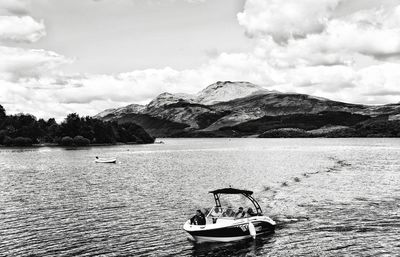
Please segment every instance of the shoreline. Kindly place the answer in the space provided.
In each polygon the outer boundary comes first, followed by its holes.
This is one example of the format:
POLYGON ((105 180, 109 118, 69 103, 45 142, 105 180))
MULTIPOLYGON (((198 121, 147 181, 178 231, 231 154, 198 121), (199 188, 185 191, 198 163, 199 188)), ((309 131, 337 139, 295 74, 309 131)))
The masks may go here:
MULTIPOLYGON (((54 143, 49 143, 33 144, 29 146, 10 146, 0 145, 0 149, 3 148, 36 148, 49 147, 54 148, 58 147, 63 148, 76 148, 95 147, 109 146, 126 145, 143 145, 145 144, 137 143, 133 143, 135 142, 129 143, 123 143, 117 142, 119 143, 111 144, 91 144, 84 146, 65 146, 54 143)), ((147 143, 150 144, 159 144, 157 143, 147 143)))
MULTIPOLYGON (((159 139, 242 139, 300 139, 352 139, 350 138, 359 139, 368 139, 366 138, 375 139, 383 139, 388 138, 386 139, 400 138, 400 137, 364 137, 360 136, 350 137, 295 137, 263 137, 245 136, 243 137, 164 137, 159 139)), ((101 147, 108 146, 131 145, 147 145, 156 144, 154 145, 162 144, 166 143, 162 141, 156 141, 152 143, 143 144, 139 143, 120 143, 120 142, 113 144, 92 144, 85 146, 65 146, 59 145, 55 143, 50 143, 34 144, 30 146, 8 146, 0 145, 0 149, 4 149, 31 148, 43 148, 47 147, 52 148, 78 148, 101 147)))

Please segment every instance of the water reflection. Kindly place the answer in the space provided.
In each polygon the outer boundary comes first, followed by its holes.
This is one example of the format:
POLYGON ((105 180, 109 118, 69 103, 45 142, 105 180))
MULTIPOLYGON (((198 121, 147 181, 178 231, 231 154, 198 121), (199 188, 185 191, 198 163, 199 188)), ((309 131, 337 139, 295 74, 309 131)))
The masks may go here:
POLYGON ((254 239, 248 239, 235 242, 225 243, 214 243, 210 242, 198 243, 188 240, 188 241, 192 246, 192 256, 200 257, 201 256, 224 256, 228 257, 233 256, 257 256, 262 248, 269 248, 273 247, 274 242, 273 235, 262 235, 254 239))

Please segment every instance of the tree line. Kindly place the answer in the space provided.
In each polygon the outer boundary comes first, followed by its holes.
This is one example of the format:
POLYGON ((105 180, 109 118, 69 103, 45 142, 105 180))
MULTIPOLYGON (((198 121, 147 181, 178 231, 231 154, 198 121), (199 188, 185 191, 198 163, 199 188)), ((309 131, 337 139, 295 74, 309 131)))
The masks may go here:
POLYGON ((59 125, 53 117, 47 120, 41 119, 37 119, 34 115, 27 114, 7 115, 5 109, 0 104, 0 144, 7 146, 28 146, 34 144, 50 143, 67 146, 83 146, 93 144, 114 144, 118 142, 125 143, 153 143, 154 139, 141 127, 134 123, 130 123, 118 124, 117 122, 103 121, 89 116, 81 117, 75 113, 71 113, 59 125))

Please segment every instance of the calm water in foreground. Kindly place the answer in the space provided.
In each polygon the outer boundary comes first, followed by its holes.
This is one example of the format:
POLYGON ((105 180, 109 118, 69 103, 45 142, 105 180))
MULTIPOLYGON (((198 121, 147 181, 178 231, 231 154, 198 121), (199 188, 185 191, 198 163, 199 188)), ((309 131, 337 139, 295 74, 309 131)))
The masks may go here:
POLYGON ((164 144, 99 147, 71 150, 60 148, 0 149, 0 256, 118 256, 123 255, 146 256, 397 256, 400 251, 400 139, 166 139, 164 144), (198 207, 212 207, 213 199, 207 191, 229 185, 253 190, 265 213, 271 216, 279 224, 275 234, 251 240, 227 244, 195 244, 188 240, 182 226, 198 207), (94 159, 96 155, 104 157, 118 157, 118 164, 95 164, 94 159))

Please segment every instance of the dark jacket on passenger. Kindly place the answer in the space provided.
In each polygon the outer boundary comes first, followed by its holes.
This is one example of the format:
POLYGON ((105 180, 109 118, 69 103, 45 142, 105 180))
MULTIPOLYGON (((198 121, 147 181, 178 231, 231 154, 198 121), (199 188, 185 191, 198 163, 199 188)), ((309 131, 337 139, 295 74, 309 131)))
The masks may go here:
POLYGON ((200 216, 196 215, 191 218, 190 220, 190 224, 193 225, 206 225, 206 220, 204 214, 203 214, 200 216))

